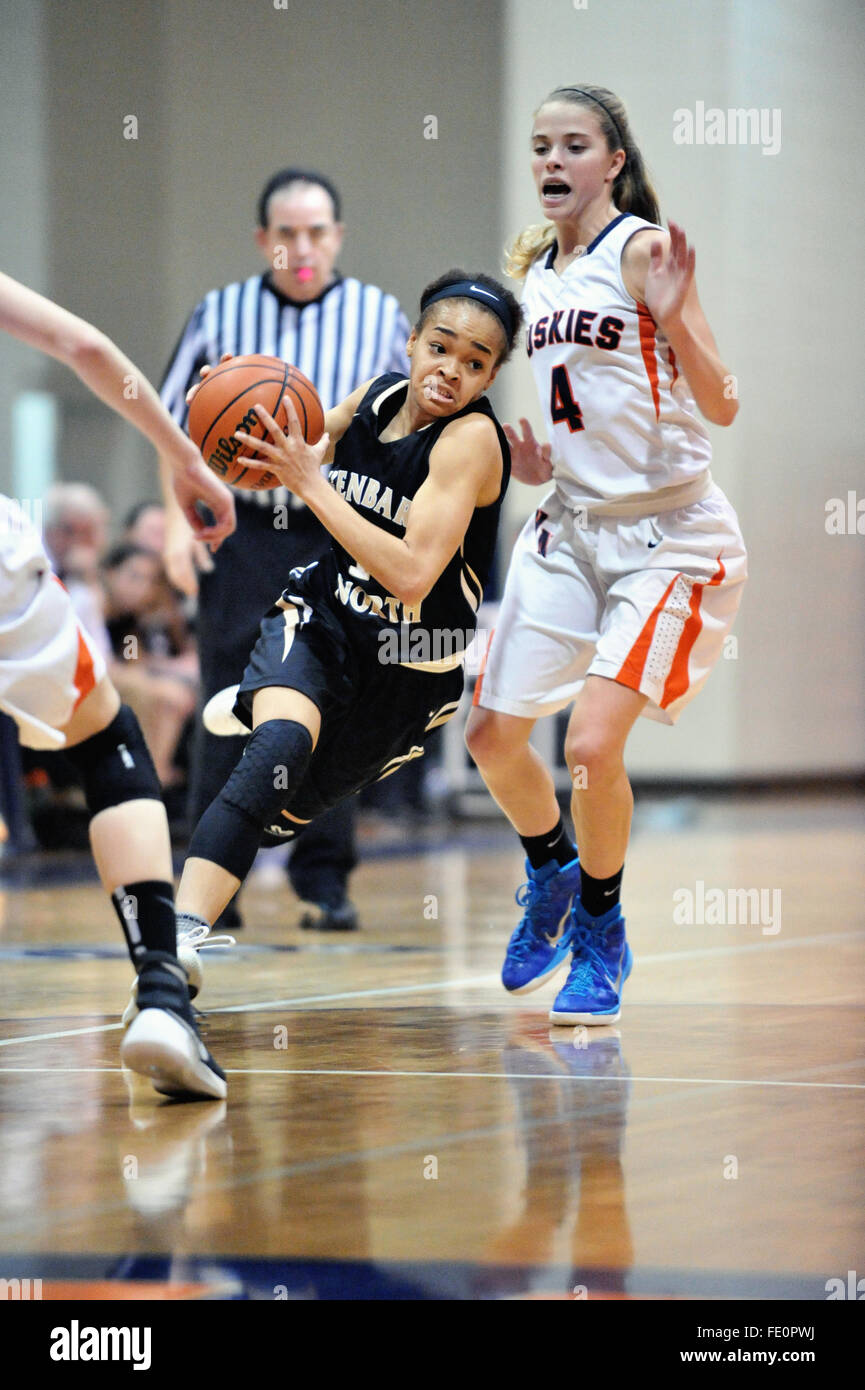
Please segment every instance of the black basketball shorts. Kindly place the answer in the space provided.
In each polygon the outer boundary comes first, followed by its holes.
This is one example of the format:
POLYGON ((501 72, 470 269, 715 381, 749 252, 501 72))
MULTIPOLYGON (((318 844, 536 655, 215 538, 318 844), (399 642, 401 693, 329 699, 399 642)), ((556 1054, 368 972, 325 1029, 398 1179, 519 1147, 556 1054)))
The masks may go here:
MULTIPOLYGON (((299 690, 318 707, 322 718, 320 734, 305 777, 283 810, 306 822, 371 783, 395 772, 405 761, 422 756, 427 735, 457 713, 463 686, 462 666, 436 674, 378 659, 383 649, 367 640, 351 641, 339 616, 319 601, 314 606, 288 591, 265 618, 238 691, 234 714, 251 729, 253 694, 259 689, 280 686, 299 690)), ((274 845, 291 836, 295 828, 288 822, 269 829, 261 843, 274 845)))

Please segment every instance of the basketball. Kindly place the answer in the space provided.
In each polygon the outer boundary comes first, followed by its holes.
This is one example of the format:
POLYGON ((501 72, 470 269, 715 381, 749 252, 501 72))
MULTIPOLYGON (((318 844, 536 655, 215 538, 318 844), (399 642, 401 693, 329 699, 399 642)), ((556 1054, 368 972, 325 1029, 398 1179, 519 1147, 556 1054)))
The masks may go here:
POLYGON ((244 445, 233 436, 239 430, 262 439, 267 437, 267 430, 254 408, 257 402, 269 412, 284 431, 289 421, 282 399, 287 393, 291 396, 306 442, 315 445, 324 431, 324 416, 321 401, 313 384, 296 368, 276 357, 254 354, 235 357, 212 370, 195 393, 189 408, 188 432, 208 465, 224 482, 241 489, 268 490, 282 485, 274 473, 249 470, 248 463, 264 459, 264 455, 244 453, 244 445))

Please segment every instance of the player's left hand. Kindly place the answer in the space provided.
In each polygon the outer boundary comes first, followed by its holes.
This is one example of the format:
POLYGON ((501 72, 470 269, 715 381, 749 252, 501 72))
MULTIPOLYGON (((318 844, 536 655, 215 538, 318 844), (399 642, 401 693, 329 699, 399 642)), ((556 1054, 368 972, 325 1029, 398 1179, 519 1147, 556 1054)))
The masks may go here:
POLYGON ((185 451, 179 466, 171 459, 173 465, 172 484, 179 504, 197 540, 207 544, 213 552, 236 528, 235 501, 230 489, 216 477, 204 462, 199 453, 190 442, 189 453, 185 451), (195 507, 199 501, 213 513, 213 524, 207 525, 195 507))
POLYGON ((314 446, 306 443, 300 421, 289 394, 282 398, 288 421, 285 433, 263 406, 256 404, 254 408, 268 431, 271 440, 260 440, 242 431, 236 431, 234 437, 265 457, 263 462, 244 461, 251 471, 270 471, 276 474, 282 484, 302 500, 306 500, 307 490, 324 480, 321 470, 331 442, 326 432, 314 446))
POLYGON ((548 442, 541 443, 535 438, 530 422, 522 417, 520 421, 521 435, 511 426, 504 423, 502 427, 510 446, 512 477, 517 481, 533 486, 544 484, 551 480, 553 474, 551 446, 548 442))
MULTIPOLYGON (((204 364, 200 370, 200 380, 192 385, 185 394, 186 405, 190 405, 193 399, 204 383, 209 374, 216 368, 211 364, 204 364)), ((226 362, 232 359, 235 354, 225 352, 221 356, 217 365, 221 366, 226 362)))
POLYGON ((680 319, 687 295, 694 278, 695 260, 695 249, 688 246, 685 231, 671 220, 669 224, 670 243, 665 254, 663 241, 654 241, 651 246, 650 261, 646 276, 645 303, 654 320, 665 332, 680 319))

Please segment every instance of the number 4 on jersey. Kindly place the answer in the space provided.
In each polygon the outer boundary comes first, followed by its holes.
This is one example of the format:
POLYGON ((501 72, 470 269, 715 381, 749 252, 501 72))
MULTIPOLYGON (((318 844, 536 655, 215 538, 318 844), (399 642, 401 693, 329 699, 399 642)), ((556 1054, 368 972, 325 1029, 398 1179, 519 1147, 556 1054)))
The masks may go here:
POLYGON ((567 423, 570 433, 581 431, 585 428, 580 407, 573 397, 567 367, 561 364, 552 369, 551 380, 551 393, 550 408, 552 421, 557 424, 563 421, 567 423))

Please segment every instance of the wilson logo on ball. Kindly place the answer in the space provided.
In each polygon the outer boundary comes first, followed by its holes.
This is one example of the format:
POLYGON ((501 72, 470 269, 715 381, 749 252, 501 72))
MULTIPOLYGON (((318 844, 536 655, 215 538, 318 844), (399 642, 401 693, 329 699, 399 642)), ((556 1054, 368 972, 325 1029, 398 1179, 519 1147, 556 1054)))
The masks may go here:
POLYGON ((209 373, 190 402, 188 432, 209 467, 226 482, 242 489, 262 490, 281 486, 275 473, 249 469, 248 464, 264 459, 259 453, 243 453, 244 445, 233 437, 238 430, 260 439, 267 439, 267 430, 254 408, 255 404, 263 406, 285 432, 289 423, 283 400, 286 394, 290 395, 305 438, 312 445, 319 440, 324 430, 324 415, 321 401, 312 383, 294 367, 275 357, 253 354, 230 359, 209 373))

